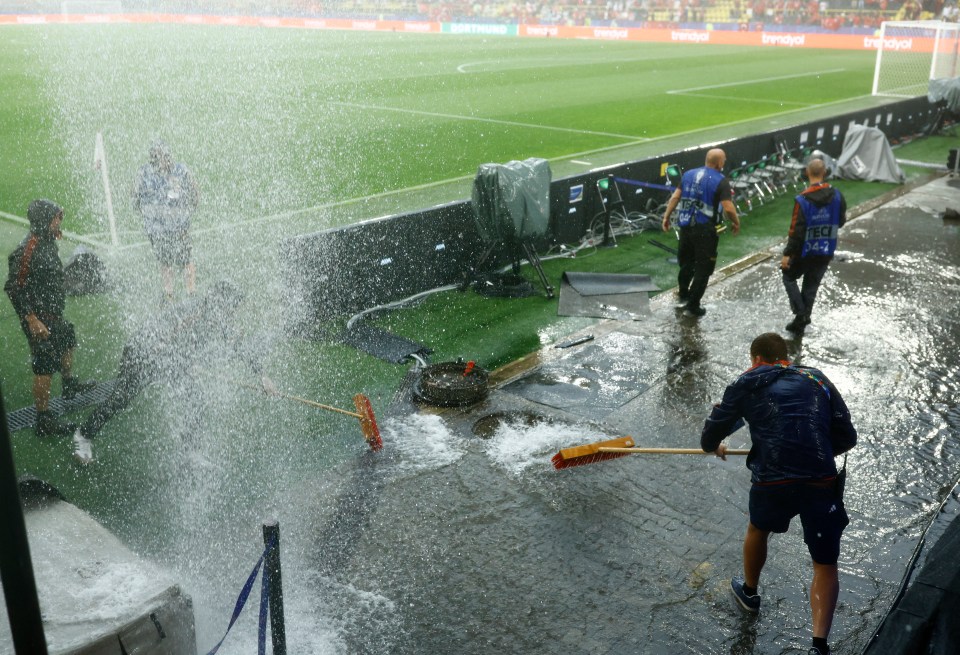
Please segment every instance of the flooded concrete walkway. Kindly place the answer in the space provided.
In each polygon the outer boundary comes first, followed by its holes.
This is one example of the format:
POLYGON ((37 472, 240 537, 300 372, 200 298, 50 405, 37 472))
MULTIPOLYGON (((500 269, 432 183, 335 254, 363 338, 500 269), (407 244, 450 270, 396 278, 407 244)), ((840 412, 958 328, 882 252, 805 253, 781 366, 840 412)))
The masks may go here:
MULTIPOLYGON (((478 407, 433 415, 426 411, 390 421, 385 431, 386 450, 318 492, 313 535, 318 598, 290 598, 296 604, 341 602, 343 638, 350 652, 433 653, 738 653, 773 654, 806 652, 811 635, 807 591, 812 570, 798 525, 774 539, 761 583, 765 606, 758 618, 744 616, 728 592, 729 577, 740 572, 742 536, 746 527, 749 474, 741 458, 723 462, 711 456, 633 456, 555 472, 549 460, 560 448, 628 434, 643 446, 697 447, 703 420, 728 383, 749 366, 748 345, 758 333, 783 330, 791 317, 777 267, 780 252, 771 250, 735 273, 717 275, 706 296, 707 315, 698 320, 680 315, 666 292, 652 302, 652 315, 641 322, 605 322, 593 327, 594 340, 566 350, 548 349, 501 373, 511 378, 478 407)), ((861 437, 850 457, 846 503, 851 519, 840 554, 841 592, 830 644, 838 655, 860 653, 891 603, 921 533, 958 476, 960 364, 960 227, 942 222, 943 208, 960 204, 960 192, 943 177, 852 221, 841 233, 840 251, 824 282, 810 329, 790 344, 795 361, 822 369, 844 394, 861 437)), ((746 429, 728 439, 734 448, 750 444, 746 429)))

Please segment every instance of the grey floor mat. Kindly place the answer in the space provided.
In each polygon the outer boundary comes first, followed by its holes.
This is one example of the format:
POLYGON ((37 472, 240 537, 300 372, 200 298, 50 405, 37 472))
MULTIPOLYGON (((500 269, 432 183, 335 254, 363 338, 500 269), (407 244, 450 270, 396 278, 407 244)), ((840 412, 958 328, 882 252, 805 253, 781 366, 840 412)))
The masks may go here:
POLYGON ((558 316, 574 316, 623 320, 639 320, 650 314, 649 305, 649 292, 659 289, 647 275, 594 274, 593 273, 565 272, 561 280, 558 308, 558 316))

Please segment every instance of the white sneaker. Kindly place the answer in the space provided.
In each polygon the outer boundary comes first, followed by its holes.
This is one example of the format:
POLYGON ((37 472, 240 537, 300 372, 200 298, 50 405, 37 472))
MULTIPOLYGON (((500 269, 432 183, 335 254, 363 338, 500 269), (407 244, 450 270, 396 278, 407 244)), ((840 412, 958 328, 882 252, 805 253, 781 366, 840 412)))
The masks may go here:
POLYGON ((94 459, 92 448, 92 441, 84 436, 79 427, 73 435, 73 455, 75 460, 82 465, 87 465, 92 463, 94 459))

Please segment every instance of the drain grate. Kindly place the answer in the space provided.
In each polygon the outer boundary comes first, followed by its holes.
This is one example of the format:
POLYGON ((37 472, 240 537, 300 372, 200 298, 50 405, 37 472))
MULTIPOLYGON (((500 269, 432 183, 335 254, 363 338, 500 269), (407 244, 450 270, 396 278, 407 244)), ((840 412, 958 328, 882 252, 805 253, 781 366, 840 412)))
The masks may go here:
MULTIPOLYGON (((65 400, 61 397, 50 399, 49 408, 58 416, 87 407, 105 400, 115 388, 117 381, 116 379, 102 382, 88 392, 70 400, 65 400)), ((36 421, 36 410, 34 406, 30 406, 13 411, 7 414, 7 419, 10 432, 12 433, 22 429, 33 428, 36 421)))

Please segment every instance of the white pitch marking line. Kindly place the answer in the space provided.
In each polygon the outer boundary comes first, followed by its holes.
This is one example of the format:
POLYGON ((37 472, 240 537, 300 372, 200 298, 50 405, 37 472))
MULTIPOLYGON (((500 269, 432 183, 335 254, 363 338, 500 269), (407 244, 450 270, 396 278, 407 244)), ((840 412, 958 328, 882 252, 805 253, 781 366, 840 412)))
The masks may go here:
MULTIPOLYGON (((108 248, 109 246, 94 239, 68 231, 62 230, 63 237, 68 240, 83 243, 98 248, 108 248)), ((27 226, 29 226, 28 219, 9 213, 0 211, 0 218, 27 226)))
POLYGON ((432 112, 394 107, 343 102, 331 102, 332 105, 372 110, 386 111, 457 120, 481 122, 486 123, 521 127, 529 129, 538 129, 570 133, 585 134, 633 140, 648 140, 638 136, 587 130, 518 122, 487 118, 432 112))
POLYGON ((749 98, 733 96, 724 96, 708 94, 692 93, 676 93, 673 95, 682 95, 685 97, 698 97, 719 100, 729 100, 751 102, 768 103, 780 105, 793 105, 801 107, 808 107, 813 104, 794 101, 783 101, 774 99, 758 98, 749 98))
POLYGON ((489 64, 496 64, 500 62, 492 60, 490 61, 486 61, 470 62, 459 65, 456 70, 460 73, 467 73, 467 68, 472 67, 479 66, 483 66, 489 64))
POLYGON ((733 82, 674 90, 668 90, 666 94, 683 94, 689 92, 707 90, 752 84, 759 84, 774 81, 807 77, 836 73, 846 71, 845 68, 827 70, 771 77, 737 81, 733 82))
POLYGON ((587 166, 591 166, 594 165, 590 162, 585 161, 581 160, 573 159, 569 161, 571 162, 570 163, 587 166))

